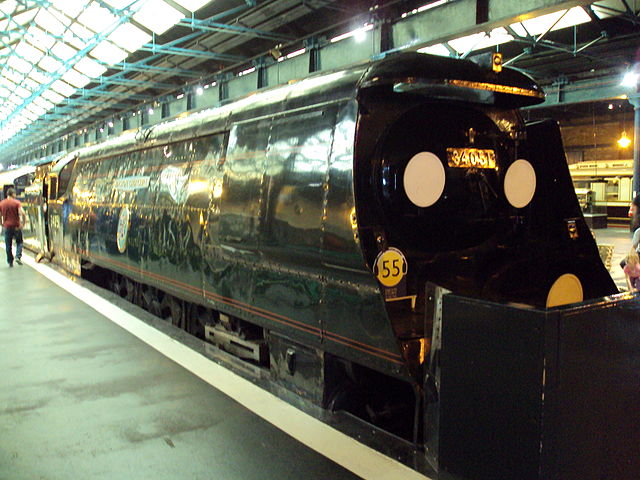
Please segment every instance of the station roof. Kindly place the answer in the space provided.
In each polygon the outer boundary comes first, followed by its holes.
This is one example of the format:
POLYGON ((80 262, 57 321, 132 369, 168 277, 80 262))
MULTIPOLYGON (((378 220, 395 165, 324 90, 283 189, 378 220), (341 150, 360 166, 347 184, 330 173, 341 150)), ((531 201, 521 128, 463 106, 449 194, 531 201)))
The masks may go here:
POLYGON ((186 86, 202 83, 225 71, 233 75, 254 67, 260 56, 269 55, 280 62, 302 50, 312 38, 323 38, 325 42, 338 42, 386 23, 391 25, 437 12, 439 8, 455 3, 471 5, 476 11, 477 28, 471 29, 452 18, 448 31, 434 39, 417 36, 392 47, 465 58, 497 50, 504 54, 504 63, 527 72, 546 85, 616 76, 638 68, 640 57, 640 20, 637 7, 627 0, 548 2, 529 0, 520 1, 523 13, 499 25, 489 22, 489 8, 509 0, 382 0, 378 1, 304 0, 0 0, 0 158, 23 140, 36 138, 45 141, 171 93, 184 90, 186 86), (485 3, 487 13, 478 8, 485 3))

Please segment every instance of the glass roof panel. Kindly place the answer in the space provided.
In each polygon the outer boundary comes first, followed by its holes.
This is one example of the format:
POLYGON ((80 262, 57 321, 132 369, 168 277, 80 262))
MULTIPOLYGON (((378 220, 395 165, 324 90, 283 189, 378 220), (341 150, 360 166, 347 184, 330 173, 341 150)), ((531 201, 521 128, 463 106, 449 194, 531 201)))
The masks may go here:
POLYGON ((74 94, 76 89, 67 83, 61 80, 57 80, 52 84, 51 88, 62 95, 68 97, 74 94))
POLYGON ((3 76, 14 83, 17 84, 21 83, 25 75, 21 73, 14 70, 10 68, 5 67, 3 71, 3 76))
POLYGON ((128 55, 128 53, 107 40, 105 40, 100 43, 90 52, 93 57, 101 62, 108 64, 114 64, 119 62, 125 59, 128 55))
POLYGON ((0 2, 0 10, 4 13, 9 14, 13 13, 17 6, 17 2, 14 0, 8 0, 0 2))
POLYGON ((25 88, 21 86, 17 86, 15 90, 14 91, 15 94, 24 99, 24 98, 28 98, 30 96, 32 92, 25 88))
POLYGON ((422 48, 416 51, 420 53, 424 53, 448 57, 451 53, 443 43, 438 44, 422 48))
POLYGON ((32 24, 27 30, 26 38, 30 43, 44 52, 51 48, 55 43, 55 39, 47 34, 40 28, 32 24))
POLYGON ((75 49, 61 42, 57 42, 51 49, 51 53, 53 53, 58 59, 66 61, 72 58, 78 52, 75 49))
POLYGON ((33 104, 37 105, 45 109, 46 110, 53 108, 54 104, 51 102, 41 97, 38 97, 34 99, 33 104))
POLYGON ((6 97, 10 94, 10 90, 3 86, 0 86, 0 97, 6 97))
POLYGON ((161 0, 148 0, 132 18, 158 35, 163 33, 184 17, 182 13, 161 0))
POLYGON ((40 9, 37 14, 35 18, 35 23, 44 30, 51 33, 55 35, 62 35, 66 28, 66 26, 59 20, 55 17, 48 11, 44 9, 40 9))
POLYGON ((104 3, 107 4, 116 9, 121 10, 134 5, 132 4, 141 3, 136 0, 104 0, 104 3))
POLYGON ((47 90, 42 93, 42 96, 55 104, 59 104, 60 103, 64 100, 63 96, 57 93, 52 90, 47 90))
POLYGON ((90 82, 90 78, 84 75, 73 69, 68 70, 61 78, 70 84, 77 88, 81 88, 85 86, 90 82))
POLYGON ((153 37, 131 23, 127 23, 120 26, 107 38, 120 47, 124 48, 129 52, 134 52, 150 41, 153 37))
POLYGON ((77 62, 74 68, 80 72, 92 78, 96 78, 100 76, 105 72, 106 72, 107 68, 102 65, 94 60, 86 57, 77 62))
POLYGON ((15 49, 15 53, 26 60, 32 63, 37 63, 41 59, 43 55, 42 51, 32 46, 28 43, 26 41, 22 41, 15 49))
POLYGON ((86 5, 86 0, 49 0, 54 7, 65 14, 71 18, 75 18, 78 14, 86 5))
POLYGON ((118 20, 116 16, 112 14, 109 10, 101 6, 95 2, 92 2, 77 19, 77 21, 95 32, 100 32, 107 29, 115 24, 118 20))
POLYGON ((202 7, 207 4, 211 2, 211 0, 174 0, 174 4, 175 3, 183 7, 192 12, 194 12, 202 7))
POLYGON ((52 57, 47 55, 47 56, 43 57, 41 61, 38 64, 39 67, 48 72, 54 72, 58 70, 62 65, 62 63, 52 57))
POLYGON ((33 79, 36 82, 40 84, 44 84, 48 83, 51 79, 48 75, 46 75, 36 68, 34 68, 29 74, 29 78, 33 79))
POLYGON ((12 55, 8 59, 6 64, 17 71, 23 73, 28 73, 32 67, 31 63, 18 56, 12 55))

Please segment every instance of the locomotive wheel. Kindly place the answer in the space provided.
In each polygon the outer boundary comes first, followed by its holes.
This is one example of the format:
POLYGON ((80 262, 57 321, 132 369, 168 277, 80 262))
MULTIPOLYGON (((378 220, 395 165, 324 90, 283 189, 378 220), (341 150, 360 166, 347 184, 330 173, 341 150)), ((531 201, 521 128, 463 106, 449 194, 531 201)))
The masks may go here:
POLYGON ((136 303, 137 297, 137 284, 133 281, 128 278, 124 277, 122 284, 123 286, 123 290, 121 294, 122 297, 131 303, 136 303))
POLYGON ((187 332, 199 338, 204 339, 205 337, 205 333, 204 329, 205 325, 210 325, 215 323, 214 313, 212 310, 199 306, 192 305, 188 310, 186 317, 187 332))
POLYGON ((353 414, 368 421, 369 419, 369 414, 364 396, 362 390, 353 381, 345 380, 334 389, 327 404, 327 409, 333 412, 342 410, 353 414))
POLYGON ((181 301, 170 295, 164 295, 164 296, 160 304, 161 314, 161 318, 171 322, 173 325, 183 329, 185 328, 185 318, 183 305, 181 301))
POLYGON ((119 274, 113 273, 112 274, 109 279, 109 283, 108 285, 110 290, 120 296, 122 296, 123 288, 123 279, 119 274))
POLYGON ((149 286, 143 286, 140 293, 140 302, 142 307, 146 310, 153 314, 159 317, 162 316, 162 309, 158 294, 157 289, 149 286))

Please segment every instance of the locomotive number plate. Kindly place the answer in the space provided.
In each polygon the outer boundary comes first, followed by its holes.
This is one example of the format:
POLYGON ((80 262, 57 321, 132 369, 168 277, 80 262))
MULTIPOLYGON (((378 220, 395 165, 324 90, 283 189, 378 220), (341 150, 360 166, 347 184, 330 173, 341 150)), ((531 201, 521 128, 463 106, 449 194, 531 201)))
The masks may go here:
POLYGON ((458 168, 477 168, 496 169, 496 158, 494 150, 488 149, 464 148, 447 148, 448 166, 458 168))

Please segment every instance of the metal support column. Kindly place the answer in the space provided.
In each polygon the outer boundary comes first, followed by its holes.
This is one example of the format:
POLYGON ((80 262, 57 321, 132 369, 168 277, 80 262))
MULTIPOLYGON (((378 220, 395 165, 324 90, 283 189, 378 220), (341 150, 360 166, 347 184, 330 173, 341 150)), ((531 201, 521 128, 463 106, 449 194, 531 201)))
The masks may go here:
POLYGON ((269 85, 268 80, 268 70, 267 68, 270 63, 269 62, 273 63, 273 58, 270 56, 263 56, 256 59, 251 63, 256 67, 257 79, 257 88, 260 89, 265 87, 269 85))
POLYGON ((327 41, 321 37, 312 37, 304 41, 304 45, 307 50, 309 54, 309 73, 313 73, 317 71, 321 70, 321 65, 320 50, 322 46, 327 41))

